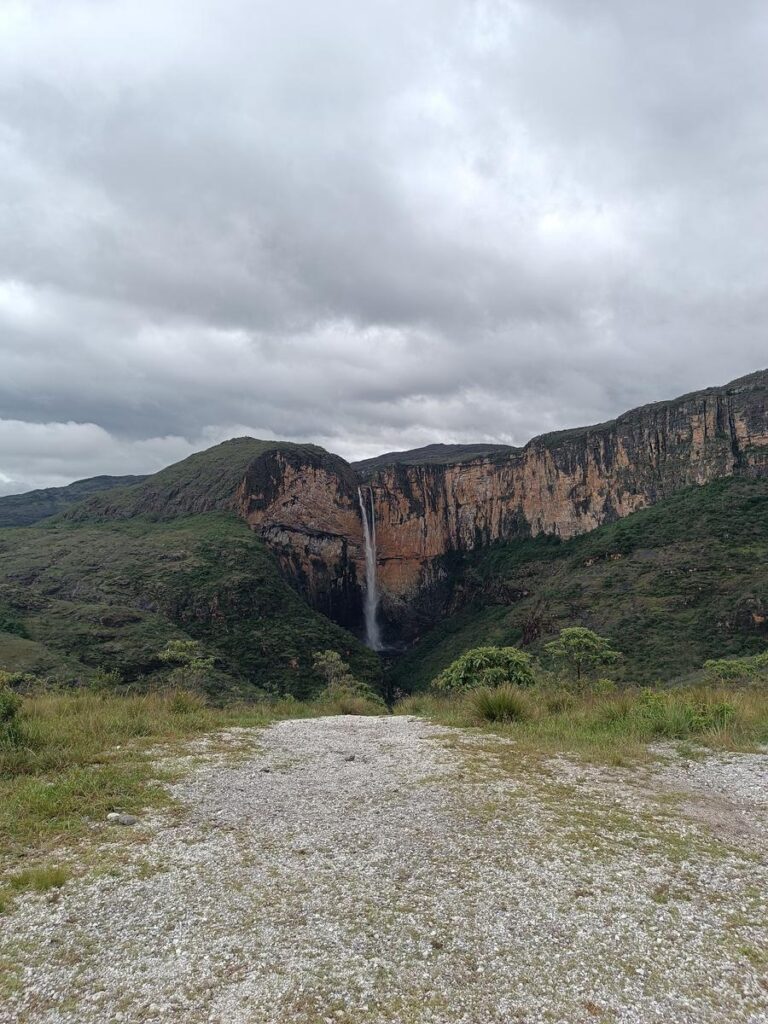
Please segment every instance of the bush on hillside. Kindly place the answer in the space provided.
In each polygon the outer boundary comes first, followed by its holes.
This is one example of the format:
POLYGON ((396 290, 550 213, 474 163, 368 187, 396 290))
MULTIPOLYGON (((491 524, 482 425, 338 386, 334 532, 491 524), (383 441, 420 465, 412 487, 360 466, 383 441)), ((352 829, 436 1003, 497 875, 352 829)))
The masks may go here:
POLYGON ((737 683, 745 685, 768 682, 768 651, 755 656, 747 657, 709 660, 705 662, 704 667, 707 678, 712 682, 722 684, 737 683))
POLYGON ((467 690, 481 687, 494 688, 506 685, 517 686, 531 686, 535 681, 531 656, 515 647, 478 647, 465 652, 441 673, 433 682, 433 688, 440 690, 467 690))
POLYGON ((122 674, 116 669, 108 669, 104 667, 99 667, 87 681, 87 688, 97 692, 107 692, 116 690, 125 684, 122 674))
POLYGON ((176 689, 203 690, 215 669, 215 659, 211 656, 206 655, 200 643, 194 640, 170 640, 158 654, 160 662, 173 666, 168 678, 171 687, 176 689))
POLYGON ((17 671, 0 670, 0 689, 5 688, 12 690, 18 693, 28 693, 46 689, 54 685, 54 681, 38 676, 33 673, 17 671))

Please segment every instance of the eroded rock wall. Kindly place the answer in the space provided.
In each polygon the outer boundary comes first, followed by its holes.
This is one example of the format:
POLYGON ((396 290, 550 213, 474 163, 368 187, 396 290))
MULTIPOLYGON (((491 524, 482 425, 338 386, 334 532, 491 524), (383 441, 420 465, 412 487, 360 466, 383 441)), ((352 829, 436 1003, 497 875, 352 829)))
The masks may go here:
POLYGON ((652 504, 682 488, 737 473, 762 474, 768 472, 768 373, 760 373, 728 386, 637 409, 607 424, 535 438, 523 450, 452 465, 391 465, 366 475, 375 497, 380 581, 384 612, 397 619, 420 592, 440 584, 439 557, 451 551, 468 550, 496 541, 547 533, 569 538, 652 504))
POLYGON ((340 458, 324 453, 310 456, 282 450, 267 452, 250 466, 238 490, 237 510, 271 547, 285 574, 307 598, 312 606, 344 625, 359 629, 362 614, 361 595, 364 560, 362 526, 358 504, 357 481, 351 467, 340 458))
POLYGON ((517 537, 552 534, 569 539, 666 497, 679 489, 737 473, 761 475, 768 472, 768 370, 729 385, 634 410, 609 423, 540 437, 524 447, 442 464, 418 462, 418 453, 408 453, 410 461, 364 468, 357 472, 340 458, 321 451, 284 447, 268 451, 250 464, 237 492, 235 508, 272 548, 285 572, 315 607, 350 628, 362 628, 362 590, 365 580, 363 534, 357 487, 371 487, 375 503, 379 582, 383 615, 392 627, 403 626, 418 608, 422 619, 439 616, 449 574, 449 554, 517 537))

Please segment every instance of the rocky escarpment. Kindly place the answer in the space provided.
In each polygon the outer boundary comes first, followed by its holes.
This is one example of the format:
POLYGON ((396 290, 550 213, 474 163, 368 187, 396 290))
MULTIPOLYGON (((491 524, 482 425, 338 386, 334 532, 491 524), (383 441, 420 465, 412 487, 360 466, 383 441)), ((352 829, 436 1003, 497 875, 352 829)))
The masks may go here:
POLYGON ((362 626, 361 584, 364 577, 363 531, 358 502, 356 473, 348 463, 317 446, 243 438, 232 439, 171 466, 134 486, 99 494, 66 513, 63 518, 74 522, 139 518, 163 520, 217 511, 232 512, 244 519, 270 546, 285 576, 315 608, 341 624, 357 630, 362 626))
POLYGON ((640 408, 605 424, 541 436, 520 449, 440 464, 408 458, 383 466, 360 465, 359 474, 372 489, 376 506, 380 589, 384 615, 396 621, 446 577, 443 556, 452 551, 468 550, 497 541, 548 533, 567 539, 663 499, 681 488, 736 474, 763 475, 768 471, 768 370, 727 385, 640 408))

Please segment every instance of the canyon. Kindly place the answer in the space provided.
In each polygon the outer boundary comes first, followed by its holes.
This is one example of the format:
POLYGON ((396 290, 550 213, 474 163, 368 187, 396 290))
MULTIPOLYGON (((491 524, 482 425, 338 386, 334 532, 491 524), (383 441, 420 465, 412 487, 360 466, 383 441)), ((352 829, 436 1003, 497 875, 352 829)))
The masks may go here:
POLYGON ((164 679, 157 653, 168 640, 192 639, 201 644, 218 665, 211 691, 290 693, 301 697, 322 685, 312 668, 316 651, 335 649, 361 679, 407 690, 427 684, 454 656, 478 642, 535 645, 565 625, 583 624, 615 639, 627 656, 627 679, 668 677, 697 668, 708 657, 756 653, 764 648, 768 602, 763 569, 768 533, 768 370, 728 384, 634 410, 609 423, 537 437, 520 449, 497 444, 441 445, 388 454, 353 464, 314 445, 239 437, 199 452, 138 482, 102 479, 0 500, 0 513, 16 524, 0 529, 0 665, 76 683, 111 665, 126 683, 164 679))
POLYGON ((352 626, 360 618, 360 588, 365 578, 365 548, 357 488, 361 482, 371 493, 375 516, 380 615, 391 631, 406 624, 416 607, 431 604, 439 615, 441 583, 447 578, 446 556, 497 542, 546 534, 568 539, 664 499, 680 489, 734 475, 759 476, 768 474, 768 371, 761 371, 726 385, 635 409, 608 423, 540 436, 521 448, 448 446, 442 459, 440 446, 377 458, 352 466, 323 452, 299 457, 292 450, 273 450, 260 456, 266 463, 250 469, 238 493, 237 510, 273 549, 284 569, 316 607, 352 626))
POLYGON ((734 476, 768 476, 768 369, 727 384, 637 408, 610 422, 543 435, 518 448, 501 445, 437 445, 351 464, 317 446, 237 438, 195 455, 131 487, 96 495, 64 514, 76 519, 148 517, 162 519, 217 510, 234 511, 261 537, 274 554, 284 575, 314 609, 363 636, 366 587, 366 547, 359 489, 364 488, 375 545, 376 604, 384 643, 404 639, 445 612, 452 557, 487 545, 546 535, 566 540, 626 516, 687 488, 734 476))

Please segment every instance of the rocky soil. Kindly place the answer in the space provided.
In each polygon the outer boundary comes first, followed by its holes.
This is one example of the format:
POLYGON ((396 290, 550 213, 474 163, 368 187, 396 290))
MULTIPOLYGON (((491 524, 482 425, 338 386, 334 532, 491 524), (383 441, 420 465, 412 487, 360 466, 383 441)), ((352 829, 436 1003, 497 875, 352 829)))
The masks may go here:
POLYGON ((180 812, 148 817, 129 827, 104 822, 98 848, 90 848, 88 870, 57 893, 23 897, 14 912, 0 918, 0 1018, 1 1024, 214 1023, 226 1024, 447 1024, 625 1022, 652 1024, 754 1024, 768 1021, 768 870, 766 756, 733 755, 686 761, 671 752, 668 760, 632 769, 603 768, 521 754, 509 743, 436 728, 413 718, 346 718, 282 722, 259 734, 230 735, 231 741, 254 744, 244 757, 219 754, 220 742, 197 748, 184 781, 175 787, 180 812))

